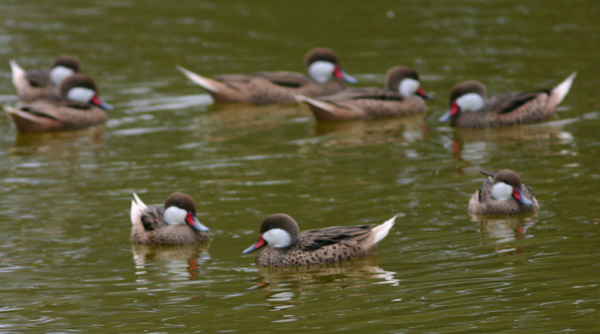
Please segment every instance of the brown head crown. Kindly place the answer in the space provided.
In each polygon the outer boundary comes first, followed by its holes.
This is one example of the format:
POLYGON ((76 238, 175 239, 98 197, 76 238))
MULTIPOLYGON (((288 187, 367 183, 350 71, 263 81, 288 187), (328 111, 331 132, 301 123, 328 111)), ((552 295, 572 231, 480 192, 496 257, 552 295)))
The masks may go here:
POLYGON ((501 182, 505 183, 513 187, 513 188, 520 189, 521 187, 521 180, 519 174, 511 170, 505 169, 503 169, 495 174, 493 178, 493 183, 495 184, 501 182))
POLYGON ((410 78, 415 80, 420 81, 418 74, 414 69, 409 67, 403 66, 395 66, 388 70, 385 77, 385 88, 391 90, 398 92, 399 86, 403 79, 410 78))
POLYGON ((313 63, 317 61, 324 61, 329 62, 335 64, 339 64, 339 59, 336 53, 332 50, 328 48, 316 48, 309 51, 306 55, 304 59, 304 63, 306 68, 307 68, 313 63))
POLYGON ((194 201, 190 196, 184 193, 178 192, 174 192, 167 197, 165 201, 164 209, 174 206, 184 210, 188 212, 193 212, 191 213, 196 214, 196 209, 194 201))
POLYGON ((76 73, 80 73, 80 67, 78 59, 76 57, 69 55, 65 54, 59 56, 55 58, 52 64, 52 68, 59 66, 62 66, 71 69, 76 73))
POLYGON ((291 243, 293 244, 297 242, 299 233, 299 229, 298 225, 294 219, 290 216, 286 214, 275 214, 269 216, 265 218, 261 225, 260 232, 261 235, 266 232, 273 229, 280 229, 285 231, 289 233, 291 238, 291 243))
POLYGON ((466 94, 475 93, 481 96, 485 99, 487 95, 487 91, 485 85, 477 81, 473 80, 469 80, 455 85, 452 90, 450 96, 450 102, 454 101, 458 98, 466 94))
POLYGON ((61 84, 60 87, 60 91, 61 95, 66 97, 69 92, 72 88, 78 87, 85 88, 95 91, 97 93, 98 91, 94 82, 91 78, 81 74, 76 73, 66 78, 61 84))

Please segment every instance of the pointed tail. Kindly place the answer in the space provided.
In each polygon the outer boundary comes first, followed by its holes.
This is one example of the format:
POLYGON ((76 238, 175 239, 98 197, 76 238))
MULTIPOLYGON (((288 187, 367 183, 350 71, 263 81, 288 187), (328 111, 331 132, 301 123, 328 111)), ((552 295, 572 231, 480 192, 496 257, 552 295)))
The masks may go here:
POLYGON ((574 72, 561 83, 553 89, 550 95, 548 103, 548 108, 556 108, 561 102, 568 93, 575 77, 577 74, 577 72, 574 72))
POLYGON ((202 87, 210 92, 217 93, 220 91, 219 86, 222 85, 214 80, 203 77, 180 66, 176 67, 189 79, 193 82, 202 87))
POLYGON ((133 193, 134 199, 131 203, 131 208, 130 215, 132 224, 135 225, 136 223, 137 222, 141 220, 141 216, 143 211, 147 210, 147 206, 143 203, 136 193, 133 193))
POLYGON ((390 230, 394 225, 395 223, 395 219, 399 216, 397 215, 396 215, 382 224, 373 228, 372 232, 374 235, 374 243, 377 243, 383 239, 387 236, 390 230))
POLYGON ((11 66, 12 76, 12 81, 14 86, 18 88, 20 81, 22 81, 25 77, 26 72, 19 66, 15 60, 9 60, 10 66, 11 66))
POLYGON ((303 102, 310 106, 311 110, 315 108, 316 108, 325 112, 332 113, 336 112, 335 111, 336 107, 332 105, 329 103, 311 98, 303 95, 295 95, 296 100, 299 102, 303 102))

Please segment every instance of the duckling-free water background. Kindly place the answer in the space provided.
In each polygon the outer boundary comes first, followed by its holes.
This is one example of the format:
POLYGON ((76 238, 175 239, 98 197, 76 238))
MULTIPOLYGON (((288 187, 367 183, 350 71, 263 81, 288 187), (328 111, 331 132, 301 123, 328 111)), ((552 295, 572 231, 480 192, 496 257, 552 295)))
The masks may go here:
POLYGON ((0 120, 0 333, 94 332, 209 333, 347 332, 352 333, 595 333, 600 326, 600 201, 599 138, 600 120, 600 4, 596 1, 286 1, 54 1, 9 0, 0 2, 0 104, 13 104, 16 100, 7 60, 14 59, 25 69, 47 66, 58 53, 78 55, 85 73, 96 79, 102 99, 116 106, 105 129, 37 135, 18 135, 6 118, 0 120), (212 105, 209 96, 178 72, 176 64, 205 75, 273 70, 301 71, 304 52, 316 46, 329 46, 339 54, 344 70, 360 79, 359 86, 381 86, 386 69, 399 64, 415 67, 421 75, 423 89, 436 97, 425 116, 367 122, 316 124, 305 106, 212 105), (295 217, 302 229, 382 222, 401 212, 396 225, 373 257, 330 266, 271 270, 254 267, 255 253, 243 257, 240 252, 255 241, 263 217, 280 211, 295 217), (482 131, 452 129, 436 120, 447 109, 449 89, 460 80, 475 79, 486 83, 490 94, 547 88, 559 83, 573 71, 579 73, 554 122, 539 125, 482 131), (131 247, 129 209, 133 190, 148 204, 161 203, 171 191, 183 191, 195 197, 200 219, 214 233, 210 247, 152 249, 131 247), (540 202, 541 210, 536 218, 475 221, 467 214, 468 199, 485 178, 478 171, 504 168, 517 170, 540 202))

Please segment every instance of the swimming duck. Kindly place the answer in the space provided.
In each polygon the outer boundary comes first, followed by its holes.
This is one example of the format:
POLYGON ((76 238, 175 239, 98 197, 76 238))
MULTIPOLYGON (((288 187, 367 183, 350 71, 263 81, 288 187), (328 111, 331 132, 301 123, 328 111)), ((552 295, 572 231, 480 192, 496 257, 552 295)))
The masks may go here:
POLYGON ((396 216, 378 226, 368 225, 331 227, 320 229, 308 230, 301 233, 295 220, 287 214, 276 214, 267 217, 262 223, 258 241, 242 252, 246 254, 266 246, 270 246, 259 254, 256 260, 256 266, 273 267, 282 267, 329 263, 343 261, 351 258, 371 255, 376 249, 377 243, 385 237, 394 224, 396 216))
POLYGON ((293 72, 260 72, 248 74, 219 76, 214 79, 203 77, 182 67, 177 68, 192 81, 207 90, 216 102, 245 102, 262 104, 277 103, 290 103, 295 102, 295 95, 302 95, 314 97, 332 94, 345 88, 344 81, 354 84, 357 80, 343 72, 340 66, 338 57, 333 50, 325 48, 317 48, 308 52, 305 58, 305 63, 309 76, 293 72))
POLYGON ((176 192, 169 195, 165 200, 164 207, 156 206, 146 206, 134 192, 131 209, 131 221, 132 223, 131 236, 133 242, 138 244, 161 245, 178 245, 191 244, 209 241, 211 236, 207 227, 200 223, 196 216, 196 209, 193 199, 188 195, 180 192, 176 192))
POLYGON ((489 176, 487 180, 482 185, 479 191, 476 191, 469 201, 469 213, 480 215, 503 215, 518 214, 534 212, 539 210, 539 205, 530 188, 521 183, 520 175, 511 170, 505 169, 496 173, 481 171, 482 174, 489 176))
POLYGON ((296 97, 298 101, 306 103, 310 108, 317 120, 342 120, 371 119, 385 117, 403 116, 418 113, 427 109, 423 99, 433 99, 421 89, 418 74, 414 69, 402 66, 397 66, 388 70, 385 79, 385 88, 363 88, 347 89, 332 95, 322 97, 315 99, 300 95, 296 97))
POLYGON ((60 88, 60 97, 53 97, 42 99, 27 103, 18 103, 15 108, 4 106, 5 111, 19 132, 41 132, 79 129, 107 122, 108 116, 104 109, 111 110, 113 107, 101 101, 98 97, 97 89, 92 79, 80 74, 73 74, 62 82, 60 88))
POLYGON ((494 97, 487 99, 486 87, 481 83, 473 80, 460 83, 453 87, 450 97, 450 110, 438 120, 443 123, 450 118, 450 125, 458 127, 485 128, 534 123, 550 118, 555 115, 558 105, 568 93, 576 74, 576 71, 555 88, 553 88, 538 91, 511 93, 494 97))
POLYGON ((76 57, 69 55, 60 55, 54 59, 51 68, 45 68, 27 71, 23 70, 13 59, 9 61, 12 72, 12 82, 16 89, 20 101, 31 101, 39 99, 60 96, 60 92, 59 87, 62 81, 74 73, 79 73, 80 69, 79 61, 76 57))

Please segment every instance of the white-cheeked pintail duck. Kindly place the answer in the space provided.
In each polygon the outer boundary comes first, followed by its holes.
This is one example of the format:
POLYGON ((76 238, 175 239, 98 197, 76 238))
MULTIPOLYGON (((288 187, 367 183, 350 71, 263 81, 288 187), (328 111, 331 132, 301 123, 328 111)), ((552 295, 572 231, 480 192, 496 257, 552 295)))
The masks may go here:
POLYGON ((188 195, 180 192, 176 192, 169 195, 166 199, 163 207, 159 206, 146 206, 134 192, 131 209, 131 220, 132 224, 131 235, 132 241, 137 244, 160 245, 181 245, 192 244, 209 241, 211 236, 207 227, 200 223, 196 216, 196 210, 194 200, 188 195))
POLYGON ((487 180, 482 185, 479 191, 476 191, 469 201, 469 213, 479 215, 512 215, 528 213, 539 211, 539 205, 537 200, 533 195, 530 188, 525 186, 521 181, 520 176, 512 170, 505 169, 496 173, 481 171, 482 174, 489 176, 487 180))
POLYGON ((487 98, 487 89, 482 83, 473 80, 460 83, 453 87, 450 97, 450 110, 438 120, 442 123, 449 119, 452 127, 486 128, 535 123, 551 118, 556 114, 557 107, 568 93, 576 74, 572 73, 569 77, 556 87, 538 91, 513 93, 487 98))
POLYGON ((59 88, 62 81, 74 73, 80 73, 80 64, 76 57, 69 55, 60 55, 54 59, 51 68, 45 68, 26 71, 19 66, 15 60, 9 60, 11 66, 12 74, 12 82, 16 89, 20 101, 32 101, 40 99, 59 96, 60 92, 59 88))
POLYGON ((224 75, 211 79, 201 76, 182 67, 177 68, 192 81, 207 90, 216 102, 244 102, 261 104, 282 103, 295 103, 295 95, 303 95, 311 97, 315 97, 333 94, 345 88, 344 82, 355 83, 355 79, 344 72, 341 68, 338 57, 333 50, 325 48, 315 48, 307 53, 305 57, 305 65, 310 77, 294 72, 260 72, 248 74, 232 75, 224 75))
POLYGON ((32 102, 18 102, 15 108, 4 105, 6 113, 19 132, 42 132, 80 129, 104 123, 108 120, 108 115, 104 109, 112 110, 112 106, 101 101, 98 96, 98 91, 92 79, 81 74, 72 74, 61 83, 59 97, 52 97, 36 100, 32 102))
POLYGON ((421 87, 418 74, 414 69, 402 66, 397 66, 388 70, 385 79, 385 88, 361 88, 347 89, 332 95, 316 98, 304 96, 297 96, 298 101, 306 103, 309 107, 317 120, 343 120, 372 119, 386 117, 396 117, 419 113, 427 110, 423 98, 432 99, 421 87))
POLYGON ((321 229, 308 230, 300 233, 298 225, 293 218, 285 214, 276 214, 267 217, 261 224, 259 239, 255 244, 242 252, 246 254, 266 246, 269 246, 261 252, 256 259, 256 265, 264 267, 285 267, 338 262, 357 257, 363 257, 373 254, 377 247, 377 243, 385 237, 394 224, 396 216, 378 226, 370 225, 330 227, 321 229))

